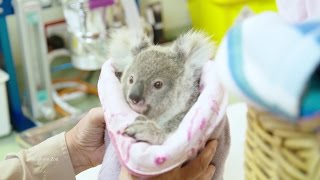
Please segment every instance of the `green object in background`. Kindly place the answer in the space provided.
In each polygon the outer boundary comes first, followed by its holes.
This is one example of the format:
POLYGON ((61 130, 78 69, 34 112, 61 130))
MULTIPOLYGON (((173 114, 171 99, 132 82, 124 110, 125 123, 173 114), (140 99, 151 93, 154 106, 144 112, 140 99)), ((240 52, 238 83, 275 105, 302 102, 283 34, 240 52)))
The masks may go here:
POLYGON ((19 152, 22 148, 18 145, 15 139, 16 139, 16 134, 17 133, 13 132, 7 136, 1 137, 0 138, 0 161, 3 160, 4 160, 5 156, 10 153, 15 153, 19 152))
POLYGON ((238 16, 241 11, 246 7, 253 11, 255 13, 259 13, 265 11, 276 11, 277 9, 276 5, 275 0, 188 0, 188 5, 192 23, 195 29, 203 30, 212 35, 212 40, 219 43, 224 36, 228 29, 233 25, 235 20, 238 16))
POLYGON ((30 13, 27 13, 26 18, 27 16, 27 22, 33 25, 37 24, 39 22, 39 18, 37 13, 32 12, 28 12, 30 13))
POLYGON ((46 90, 40 90, 39 92, 38 90, 37 96, 37 100, 40 102, 46 102, 48 99, 48 94, 46 90))

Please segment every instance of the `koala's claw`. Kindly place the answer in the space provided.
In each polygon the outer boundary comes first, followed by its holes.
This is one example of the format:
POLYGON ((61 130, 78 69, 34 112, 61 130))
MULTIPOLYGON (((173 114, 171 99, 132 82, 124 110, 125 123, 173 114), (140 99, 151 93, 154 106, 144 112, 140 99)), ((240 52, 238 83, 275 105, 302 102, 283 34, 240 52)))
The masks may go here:
POLYGON ((134 138, 135 139, 139 142, 146 142, 152 144, 158 145, 163 143, 165 138, 164 132, 163 134, 161 130, 161 129, 157 127, 157 126, 153 121, 147 120, 149 121, 141 120, 136 120, 136 121, 127 127, 124 132, 127 135, 134 138))

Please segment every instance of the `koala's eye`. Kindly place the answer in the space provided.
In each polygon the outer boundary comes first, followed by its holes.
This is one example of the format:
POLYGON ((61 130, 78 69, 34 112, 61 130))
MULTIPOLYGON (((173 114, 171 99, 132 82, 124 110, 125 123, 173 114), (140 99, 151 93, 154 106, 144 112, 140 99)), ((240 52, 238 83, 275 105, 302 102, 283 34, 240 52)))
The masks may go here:
POLYGON ((158 81, 154 83, 154 87, 157 89, 160 89, 162 86, 162 82, 160 81, 158 81))
POLYGON ((130 84, 134 83, 133 82, 133 76, 130 76, 129 81, 130 84))

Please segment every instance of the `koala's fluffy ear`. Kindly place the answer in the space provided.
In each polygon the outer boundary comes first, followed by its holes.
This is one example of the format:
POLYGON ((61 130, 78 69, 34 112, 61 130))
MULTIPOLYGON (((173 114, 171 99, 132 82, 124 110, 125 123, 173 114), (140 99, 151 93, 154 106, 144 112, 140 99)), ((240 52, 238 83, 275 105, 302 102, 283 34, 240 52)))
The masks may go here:
POLYGON ((111 37, 109 43, 108 50, 109 58, 111 58, 111 62, 117 72, 123 72, 127 66, 128 65, 133 61, 135 55, 145 48, 146 48, 152 44, 146 35, 139 35, 133 32, 126 29, 120 29, 122 30, 117 30, 111 33, 111 37))
POLYGON ((215 50, 215 46, 211 41, 209 36, 203 32, 191 30, 190 31, 178 38, 175 42, 172 47, 174 52, 177 52, 179 56, 183 56, 180 59, 184 60, 186 64, 188 64, 197 67, 202 67, 203 64, 211 58, 212 58, 214 50, 215 50))

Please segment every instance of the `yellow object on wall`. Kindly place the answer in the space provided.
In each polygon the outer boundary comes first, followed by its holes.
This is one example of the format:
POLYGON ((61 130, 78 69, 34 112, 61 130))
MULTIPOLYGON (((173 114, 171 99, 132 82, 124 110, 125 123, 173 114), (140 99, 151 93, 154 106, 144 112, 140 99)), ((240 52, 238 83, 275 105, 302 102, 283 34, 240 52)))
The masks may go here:
POLYGON ((233 24, 235 20, 244 7, 250 8, 254 13, 258 13, 269 10, 273 11, 277 11, 275 0, 188 0, 188 6, 192 22, 195 29, 203 30, 211 35, 213 40, 219 43, 227 31, 233 24))

